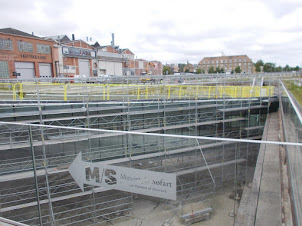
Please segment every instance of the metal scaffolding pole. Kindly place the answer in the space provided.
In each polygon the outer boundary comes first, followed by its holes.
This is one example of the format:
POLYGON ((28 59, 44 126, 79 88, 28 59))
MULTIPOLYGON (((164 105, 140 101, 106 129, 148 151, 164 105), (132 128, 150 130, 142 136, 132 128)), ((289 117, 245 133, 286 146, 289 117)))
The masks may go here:
POLYGON ((43 225, 41 210, 40 201, 39 192, 39 188, 37 175, 36 170, 36 164, 35 153, 33 143, 32 130, 30 125, 29 128, 29 138, 31 147, 32 159, 33 169, 35 184, 36 195, 37 203, 38 212, 39 218, 40 226, 44 226, 43 225))
MULTIPOLYGON (((48 169, 48 164, 46 152, 44 134, 44 127, 40 127, 42 143, 43 157, 44 165, 45 175, 47 190, 48 204, 49 208, 50 222, 51 225, 54 226, 56 225, 53 210, 51 198, 49 180, 48 169)), ((40 124, 43 125, 44 125, 43 118, 42 110, 40 102, 40 97, 38 80, 36 80, 37 97, 38 101, 39 114, 40 120, 40 124)))

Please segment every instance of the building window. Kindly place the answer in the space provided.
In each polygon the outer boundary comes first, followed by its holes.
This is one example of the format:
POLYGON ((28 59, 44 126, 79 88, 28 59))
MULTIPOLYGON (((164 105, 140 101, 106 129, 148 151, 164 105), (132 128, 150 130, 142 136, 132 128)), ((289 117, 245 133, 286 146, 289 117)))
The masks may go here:
POLYGON ((8 62, 6 61, 0 61, 0 78, 9 78, 8 62))
POLYGON ((24 42, 20 41, 19 43, 18 41, 18 51, 25 52, 33 52, 33 44, 28 42, 24 42))
POLYGON ((144 69, 144 63, 143 65, 144 62, 143 61, 139 61, 139 69, 144 69))
POLYGON ((65 65, 63 65, 63 69, 65 69, 70 70, 68 69, 72 70, 75 70, 77 68, 75 66, 65 65))
POLYGON ((223 60, 221 60, 221 63, 223 63, 223 60))
POLYGON ((0 39, 0 49, 3 50, 13 50, 12 40, 6 39, 0 39))
POLYGON ((51 47, 49 45, 37 44, 37 53, 48 54, 50 54, 51 50, 51 47))

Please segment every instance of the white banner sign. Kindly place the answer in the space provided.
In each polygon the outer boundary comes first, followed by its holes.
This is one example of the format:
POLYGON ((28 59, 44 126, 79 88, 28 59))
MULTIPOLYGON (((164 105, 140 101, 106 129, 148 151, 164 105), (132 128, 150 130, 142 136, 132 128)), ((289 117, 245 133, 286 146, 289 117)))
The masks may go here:
POLYGON ((72 164, 70 165, 69 170, 70 173, 74 179, 83 191, 84 184, 87 184, 95 186, 100 186, 112 189, 120 190, 134 193, 167 199, 176 200, 176 174, 164 173, 130 168, 117 166, 109 165, 99 162, 92 163, 82 161, 81 152, 80 152, 72 164))

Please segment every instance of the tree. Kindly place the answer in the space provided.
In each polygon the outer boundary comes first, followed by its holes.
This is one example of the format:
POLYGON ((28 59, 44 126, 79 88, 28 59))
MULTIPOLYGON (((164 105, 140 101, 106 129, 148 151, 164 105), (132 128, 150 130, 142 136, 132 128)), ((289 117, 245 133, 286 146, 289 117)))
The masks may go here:
POLYGON ((282 72, 282 68, 283 67, 279 66, 277 67, 276 67, 275 71, 278 72, 282 72))
POLYGON ((294 70, 297 72, 301 71, 300 70, 299 66, 296 66, 294 70))
POLYGON ((214 67, 212 66, 210 67, 209 68, 208 73, 211 74, 215 73, 214 67))
POLYGON ((169 66, 164 66, 163 69, 163 75, 171 74, 171 70, 169 66))
POLYGON ((268 62, 264 64, 263 69, 264 72, 275 72, 275 64, 273 63, 268 62))
POLYGON ((224 68, 216 67, 216 69, 215 73, 224 73, 224 68))
POLYGON ((240 66, 237 66, 235 69, 235 73, 241 73, 241 69, 240 66))
POLYGON ((184 72, 184 67, 187 65, 185 64, 178 64, 179 70, 179 72, 184 72))
POLYGON ((283 71, 287 72, 285 71, 290 71, 290 69, 289 65, 286 65, 283 70, 283 71))
POLYGON ((261 72, 261 67, 264 66, 264 62, 262 60, 258 60, 254 65, 256 69, 256 72, 261 72))
POLYGON ((255 65, 264 66, 264 64, 263 60, 258 60, 255 64, 255 65))
POLYGON ((197 68, 196 70, 196 74, 201 74, 202 73, 202 69, 201 68, 197 68))
POLYGON ((261 72, 261 66, 257 65, 255 65, 255 68, 256 72, 261 72))

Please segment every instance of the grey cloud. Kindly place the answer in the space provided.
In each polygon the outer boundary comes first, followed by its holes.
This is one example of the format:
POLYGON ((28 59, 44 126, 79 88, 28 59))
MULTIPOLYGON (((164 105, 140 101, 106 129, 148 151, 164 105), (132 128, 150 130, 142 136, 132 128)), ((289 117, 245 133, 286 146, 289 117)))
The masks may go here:
POLYGON ((37 35, 46 36, 61 34, 71 33, 78 28, 72 21, 65 17, 64 13, 66 9, 65 4, 69 6, 73 5, 71 0, 63 1, 57 0, 47 1, 45 0, 39 1, 43 3, 42 12, 39 12, 44 16, 41 18, 37 17, 35 13, 36 10, 35 5, 35 1, 18 1, 15 0, 11 1, 5 1, 5 3, 1 5, 0 23, 0 27, 12 27, 29 33, 33 32, 37 35))
POLYGON ((292 3, 287 1, 273 0, 265 0, 267 1, 259 0, 264 3, 269 10, 272 11, 275 17, 280 18, 287 15, 288 14, 290 14, 295 11, 298 7, 302 7, 302 2, 300 3, 292 3))
POLYGON ((29 1, 1 1, 1 11, 6 12, 8 11, 9 13, 13 12, 26 10, 32 8, 32 6, 29 1))
MULTIPOLYGON (((252 26, 248 24, 244 27, 230 27, 226 24, 221 23, 209 30, 205 30, 202 25, 204 21, 194 22, 195 26, 193 32, 186 32, 179 30, 178 25, 173 19, 160 15, 161 11, 154 13, 154 19, 145 25, 151 28, 155 28, 156 32, 144 34, 140 33, 136 34, 140 30, 135 26, 129 26, 128 32, 133 36, 132 43, 128 43, 129 46, 120 46, 123 48, 130 48, 138 57, 158 59, 163 61, 169 58, 174 62, 185 62, 188 60, 192 63, 198 63, 204 56, 214 56, 222 52, 233 55, 240 54, 246 54, 255 61, 262 59, 266 61, 272 61, 296 64, 301 55, 302 43, 301 39, 282 45, 266 45, 257 42, 258 37, 267 31, 273 31, 270 27, 264 28, 262 24, 252 26), (197 45, 210 39, 214 39, 221 44, 218 48, 214 46, 211 50, 198 49, 197 45), (260 51, 249 48, 254 45, 259 45, 263 49, 260 51)), ((0 27, 12 27, 29 33, 34 31, 36 35, 47 36, 61 34, 66 34, 70 37, 73 32, 78 39, 82 29, 65 15, 72 9, 73 0, 54 0, 52 1, 42 0, 42 18, 37 18, 35 11, 35 1, 31 0, 23 1, 11 0, 1 2, 0 27)), ((302 2, 296 4, 277 1, 259 0, 259 2, 264 3, 277 20, 293 12, 298 7, 302 7, 302 2)), ((92 37, 99 39, 101 44, 109 44, 111 40, 111 35, 102 31, 101 26, 95 24, 95 28, 87 36, 93 35, 92 37), (100 40, 109 40, 104 43, 100 40)), ((302 24, 295 27, 290 26, 283 31, 294 33, 302 30, 302 24)), ((118 45, 128 38, 120 35, 115 38, 118 45)), ((88 16, 90 12, 85 12, 83 16, 88 16)), ((117 29, 116 33, 119 33, 118 26, 111 29, 117 29)), ((109 21, 99 21, 103 23, 109 23, 109 21)), ((255 12, 255 17, 257 16, 257 12, 255 12)), ((282 30, 274 30, 282 32, 282 30)))

